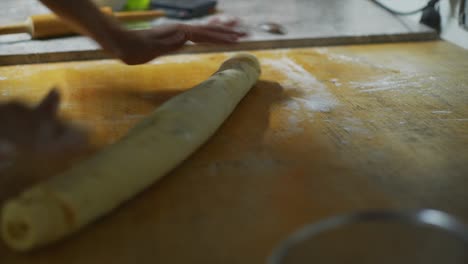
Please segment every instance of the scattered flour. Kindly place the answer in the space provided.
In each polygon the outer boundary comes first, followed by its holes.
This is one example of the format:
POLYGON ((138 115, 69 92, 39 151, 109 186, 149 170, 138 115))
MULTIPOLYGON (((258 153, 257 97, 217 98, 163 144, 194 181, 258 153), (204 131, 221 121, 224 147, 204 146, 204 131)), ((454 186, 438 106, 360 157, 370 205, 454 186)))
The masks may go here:
POLYGON ((353 57, 342 54, 339 54, 331 52, 326 48, 319 48, 315 50, 316 52, 322 55, 326 55, 329 60, 339 63, 349 63, 360 64, 371 65, 376 68, 383 68, 383 67, 379 65, 375 65, 362 58, 358 57, 353 57))
POLYGON ((326 88, 323 84, 301 66, 289 58, 285 56, 280 59, 266 59, 262 60, 262 64, 268 65, 285 77, 284 81, 280 83, 284 88, 286 92, 290 91, 299 92, 299 95, 295 94, 289 100, 285 102, 285 106, 292 111, 297 111, 301 109, 304 109, 311 112, 329 112, 338 105, 338 101, 334 97, 326 88))
POLYGON ((325 54, 329 54, 329 49, 325 48, 316 48, 315 51, 320 54, 324 55, 325 54))
POLYGON ((328 57, 332 60, 336 62, 347 62, 358 63, 362 63, 362 60, 358 58, 350 57, 345 55, 339 54, 328 53, 328 57))
POLYGON ((337 87, 338 87, 342 86, 342 82, 341 84, 340 81, 338 79, 334 78, 335 79, 330 79, 330 83, 331 82, 337 87))
POLYGON ((192 62, 201 61, 204 59, 203 58, 199 56, 187 55, 172 55, 170 56, 166 56, 158 58, 150 62, 150 64, 159 65, 159 64, 174 63, 180 64, 183 63, 187 63, 192 62))
POLYGON ((301 110, 301 106, 298 101, 294 100, 290 100, 286 101, 283 105, 288 109, 294 112, 296 112, 301 110))
POLYGON ((291 132, 296 133, 303 132, 304 130, 301 126, 300 128, 300 123, 304 121, 304 120, 300 118, 296 115, 290 115, 288 119, 288 123, 291 132))
MULTIPOLYGON (((399 92, 406 92, 410 88, 426 88, 415 91, 420 94, 427 95, 425 90, 434 88, 432 84, 437 78, 433 76, 421 75, 419 71, 411 68, 405 69, 392 70, 388 68, 388 66, 380 65, 361 57, 350 56, 332 52, 326 48, 318 48, 315 52, 326 56, 331 61, 338 63, 343 63, 347 64, 352 63, 358 65, 370 67, 381 70, 385 75, 367 81, 349 82, 350 87, 359 89, 363 93, 369 93, 393 90, 399 90, 399 92), (391 70, 392 74, 387 74, 391 70)), ((334 83, 337 87, 341 85, 337 79, 331 79, 330 82, 334 83)))
POLYGON ((98 60, 90 62, 81 62, 70 64, 66 66, 65 67, 69 69, 80 70, 85 69, 83 70, 91 69, 94 67, 104 66, 113 64, 117 64, 120 63, 115 60, 110 59, 106 59, 104 60, 98 60))
POLYGON ((314 114, 318 112, 329 112, 337 106, 338 102, 332 94, 327 90, 326 86, 319 81, 301 66, 287 56, 287 53, 283 53, 281 59, 264 59, 260 62, 273 70, 275 75, 279 75, 283 77, 280 84, 289 98, 280 105, 289 113, 288 120, 288 127, 286 131, 277 131, 277 135, 288 137, 292 134, 300 133, 304 131, 302 123, 308 120, 310 121, 314 114))
POLYGON ((370 131, 366 128, 362 120, 355 118, 347 117, 340 121, 341 126, 342 124, 343 126, 343 130, 350 134, 356 134, 354 133, 360 134, 371 135, 370 131))
POLYGON ((390 75, 379 78, 378 79, 365 82, 350 82, 351 87, 355 88, 360 89, 360 92, 365 93, 379 92, 383 91, 400 89, 411 88, 421 88, 426 81, 421 77, 411 74, 406 74, 402 75, 400 74, 398 75, 390 75))
POLYGON ((9 78, 2 76, 0 76, 0 81, 3 80, 7 80, 9 78))
POLYGON ((468 120, 468 118, 458 118, 454 119, 440 119, 438 120, 449 121, 458 121, 467 122, 468 120))
POLYGON ((323 94, 316 94, 312 95, 308 95, 301 98, 295 97, 292 98, 298 102, 302 103, 302 106, 306 109, 313 112, 329 112, 335 107, 336 103, 336 101, 332 101, 331 102, 330 97, 326 96, 325 98, 323 94))
POLYGON ((451 114, 452 112, 453 111, 445 110, 441 110, 437 111, 432 111, 433 114, 443 114, 441 115, 446 114, 451 114))

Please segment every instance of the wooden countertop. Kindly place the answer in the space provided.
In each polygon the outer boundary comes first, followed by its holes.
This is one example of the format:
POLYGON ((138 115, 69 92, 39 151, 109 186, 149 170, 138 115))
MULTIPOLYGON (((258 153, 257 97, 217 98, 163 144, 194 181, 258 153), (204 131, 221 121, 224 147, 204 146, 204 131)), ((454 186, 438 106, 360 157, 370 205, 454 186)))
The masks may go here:
MULTIPOLYGON (((1 263, 263 263, 275 245, 293 231, 307 223, 340 213, 372 208, 435 208, 451 213, 468 222, 468 63, 468 52, 445 42, 369 45, 263 51, 254 52, 261 59, 263 70, 261 80, 245 98, 215 136, 190 158, 159 182, 111 214, 64 241, 26 255, 13 253, 0 244, 1 263)), ((35 103, 52 85, 57 85, 64 96, 61 112, 64 117, 91 128, 93 142, 102 147, 115 141, 130 127, 150 111, 172 96, 207 78, 229 54, 221 53, 199 55, 180 55, 161 58, 147 65, 129 67, 114 61, 100 61, 0 67, 0 101, 18 98, 35 103)))

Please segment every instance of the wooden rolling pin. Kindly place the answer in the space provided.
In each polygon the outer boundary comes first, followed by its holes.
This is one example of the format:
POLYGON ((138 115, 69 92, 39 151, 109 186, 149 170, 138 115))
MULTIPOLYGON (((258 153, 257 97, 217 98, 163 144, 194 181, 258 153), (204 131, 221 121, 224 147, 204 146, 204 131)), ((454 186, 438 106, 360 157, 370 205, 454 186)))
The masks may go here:
MULTIPOLYGON (((67 35, 75 34, 78 32, 72 28, 72 27, 57 16, 53 14, 47 14, 43 15, 38 15, 30 16, 25 22, 21 23, 2 26, 0 24, 0 34, 5 34, 26 33, 30 34, 33 39, 57 37, 67 35)), ((116 18, 118 20, 124 22, 148 20, 164 16, 166 15, 164 11, 158 10, 145 11, 127 12, 119 12, 113 13, 111 8, 106 7, 100 10, 105 13, 116 18)))

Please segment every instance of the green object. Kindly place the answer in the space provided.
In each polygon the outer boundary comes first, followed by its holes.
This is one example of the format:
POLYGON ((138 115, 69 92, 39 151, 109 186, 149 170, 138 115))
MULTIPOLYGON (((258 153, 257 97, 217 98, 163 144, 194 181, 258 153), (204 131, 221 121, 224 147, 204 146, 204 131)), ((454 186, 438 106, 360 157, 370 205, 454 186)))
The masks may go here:
POLYGON ((146 10, 149 8, 151 0, 128 0, 126 6, 125 5, 125 10, 131 11, 146 10))
POLYGON ((137 30, 150 29, 151 27, 151 22, 145 21, 136 21, 134 22, 127 22, 124 24, 125 28, 129 29, 130 30, 137 30))

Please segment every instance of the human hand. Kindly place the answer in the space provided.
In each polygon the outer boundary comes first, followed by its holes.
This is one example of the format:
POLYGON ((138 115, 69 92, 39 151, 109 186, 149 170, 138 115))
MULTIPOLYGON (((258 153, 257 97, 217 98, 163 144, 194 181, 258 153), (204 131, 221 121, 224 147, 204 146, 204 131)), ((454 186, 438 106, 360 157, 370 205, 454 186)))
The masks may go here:
POLYGON ((72 152, 86 145, 87 140, 84 132, 65 123, 58 118, 57 113, 60 99, 57 91, 53 90, 35 107, 29 107, 18 102, 12 102, 0 105, 0 168, 13 162, 21 156, 27 155, 50 156, 59 156, 66 152, 72 152))
POLYGON ((121 36, 120 41, 121 48, 117 55, 124 62, 131 65, 145 63, 157 57, 180 49, 187 41, 191 41, 195 43, 230 44, 237 42, 239 38, 245 36, 245 33, 237 31, 229 27, 217 24, 197 25, 173 24, 155 27, 151 29, 135 31, 127 31, 121 36))
POLYGON ((11 102, 4 104, 0 104, 0 202, 4 199, 19 192, 28 186, 60 171, 90 150, 86 134, 82 131, 60 120, 57 115, 59 103, 59 94, 53 89, 36 107, 30 107, 18 102, 11 102))

